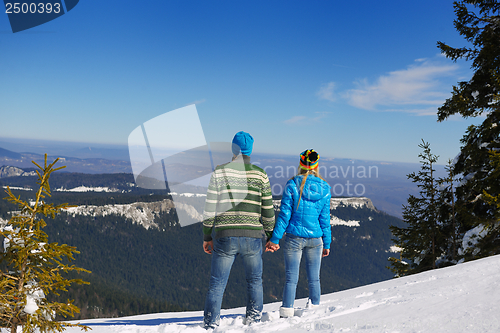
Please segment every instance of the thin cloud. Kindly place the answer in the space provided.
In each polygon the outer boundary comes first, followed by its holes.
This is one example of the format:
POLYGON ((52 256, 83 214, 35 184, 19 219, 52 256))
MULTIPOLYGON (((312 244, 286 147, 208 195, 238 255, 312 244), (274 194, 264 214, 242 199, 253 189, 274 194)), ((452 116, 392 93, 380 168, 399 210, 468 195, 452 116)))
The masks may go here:
POLYGON ((307 118, 304 116, 295 116, 291 118, 284 121, 285 124, 293 124, 301 121, 307 118))
POLYGON ((326 117, 327 117, 328 114, 332 112, 314 112, 318 115, 317 116, 312 118, 313 121, 318 121, 326 117))
POLYGON ((424 108, 405 108, 404 110, 400 108, 398 109, 388 109, 382 110, 385 112, 401 112, 410 113, 414 114, 418 116, 434 116, 436 115, 437 107, 433 106, 432 107, 424 108))
POLYGON ((286 124, 291 125, 296 123, 305 122, 316 122, 326 117, 330 112, 315 112, 317 115, 314 117, 299 116, 295 116, 291 118, 284 121, 282 121, 286 124))
POLYGON ((344 93, 343 97, 347 99, 350 105, 366 110, 407 112, 422 115, 436 114, 437 108, 441 105, 449 95, 449 91, 450 87, 442 82, 443 78, 455 74, 458 69, 458 65, 454 64, 444 64, 440 62, 434 62, 424 59, 417 59, 415 63, 406 69, 394 71, 380 77, 373 83, 369 83, 367 79, 356 82, 358 88, 350 90, 344 93))
POLYGON ((330 82, 322 86, 316 94, 320 99, 331 101, 336 101, 336 97, 334 93, 334 92, 336 85, 334 82, 330 82))
POLYGON ((202 100, 197 100, 192 102, 186 105, 189 105, 196 104, 196 105, 206 102, 206 99, 200 99, 202 100))

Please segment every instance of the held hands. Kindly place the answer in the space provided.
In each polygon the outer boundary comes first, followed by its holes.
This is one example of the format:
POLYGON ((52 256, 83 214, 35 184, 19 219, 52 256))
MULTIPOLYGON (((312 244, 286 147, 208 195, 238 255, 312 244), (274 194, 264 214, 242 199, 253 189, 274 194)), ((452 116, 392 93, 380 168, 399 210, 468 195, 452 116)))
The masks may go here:
POLYGON ((278 250, 279 250, 280 247, 279 244, 274 244, 273 242, 269 241, 266 243, 266 247, 265 252, 274 252, 278 250))
POLYGON ((213 248, 213 240, 209 241, 205 241, 203 242, 203 246, 204 252, 208 254, 212 254, 213 248))
MULTIPOLYGON (((269 240, 266 244, 265 252, 273 252, 278 251, 280 247, 279 244, 275 244, 270 241, 269 240)), ((204 240, 203 245, 204 252, 208 254, 212 254, 213 248, 213 241, 205 241, 204 240)), ((326 257, 329 255, 330 251, 329 249, 323 249, 322 256, 322 257, 326 257)))

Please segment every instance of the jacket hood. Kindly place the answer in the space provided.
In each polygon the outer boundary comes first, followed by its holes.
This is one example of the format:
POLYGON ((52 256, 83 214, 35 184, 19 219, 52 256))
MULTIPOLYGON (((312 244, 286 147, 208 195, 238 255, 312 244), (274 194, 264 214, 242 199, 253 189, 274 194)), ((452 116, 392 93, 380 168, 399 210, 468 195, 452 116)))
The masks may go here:
MULTIPOLYGON (((303 190, 301 199, 305 199, 306 198, 311 201, 317 201, 321 199, 327 195, 330 190, 330 186, 319 178, 313 175, 309 175, 306 180, 303 190)), ((295 176, 294 180, 300 195, 300 188, 304 175, 295 176)))

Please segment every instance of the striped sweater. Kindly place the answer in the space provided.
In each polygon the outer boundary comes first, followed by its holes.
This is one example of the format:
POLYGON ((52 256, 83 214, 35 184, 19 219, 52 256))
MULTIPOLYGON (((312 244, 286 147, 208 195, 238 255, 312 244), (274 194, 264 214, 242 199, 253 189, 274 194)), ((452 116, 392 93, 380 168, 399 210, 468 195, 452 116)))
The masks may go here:
POLYGON ((215 238, 226 237, 244 237, 261 238, 264 231, 268 239, 272 236, 275 220, 270 183, 267 175, 264 170, 250 163, 250 158, 245 155, 240 155, 234 161, 218 166, 212 174, 207 192, 203 224, 204 241, 212 241, 212 232, 215 231, 215 238))

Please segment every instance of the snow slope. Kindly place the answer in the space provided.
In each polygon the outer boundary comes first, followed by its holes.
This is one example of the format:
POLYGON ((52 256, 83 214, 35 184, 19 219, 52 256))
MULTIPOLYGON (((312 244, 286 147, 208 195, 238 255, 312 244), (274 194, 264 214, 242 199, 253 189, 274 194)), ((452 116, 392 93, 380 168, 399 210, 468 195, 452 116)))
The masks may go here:
MULTIPOLYGON (((471 333, 500 332, 500 255, 445 268, 426 272, 420 274, 382 282, 322 296, 321 305, 317 308, 310 310, 303 310, 307 299, 300 299, 295 302, 295 318, 280 319, 278 313, 280 303, 271 303, 264 306, 263 322, 249 326, 243 326, 244 308, 222 310, 221 326, 213 331, 229 333, 250 332, 353 332, 371 333, 375 332, 406 333, 429 332, 471 333)), ((119 318, 86 320, 82 322, 92 327, 92 333, 114 332, 133 333, 155 333, 206 332, 201 326, 203 315, 202 311, 190 312, 153 314, 119 318)), ((80 330, 72 328, 66 332, 75 333, 80 330)))

